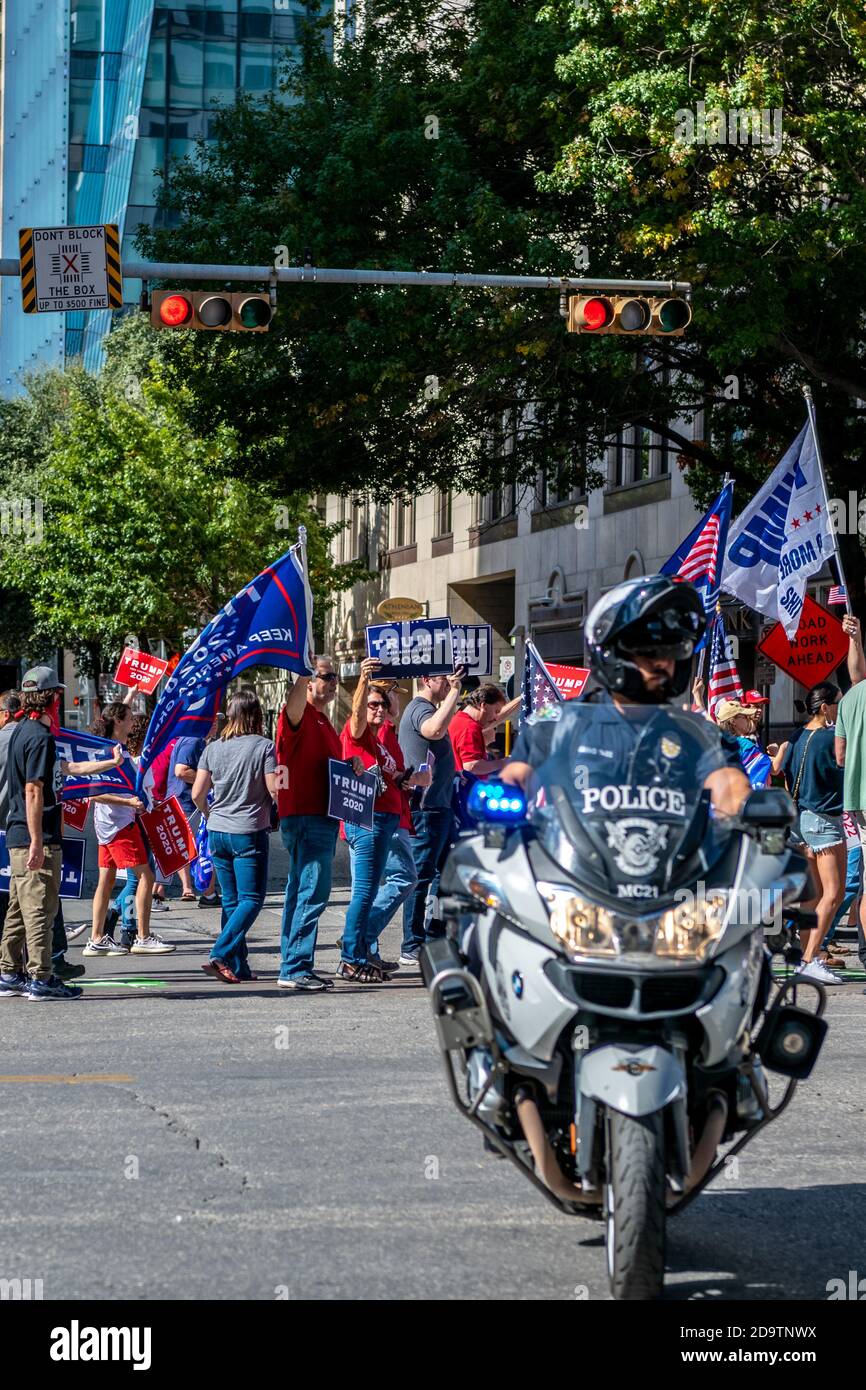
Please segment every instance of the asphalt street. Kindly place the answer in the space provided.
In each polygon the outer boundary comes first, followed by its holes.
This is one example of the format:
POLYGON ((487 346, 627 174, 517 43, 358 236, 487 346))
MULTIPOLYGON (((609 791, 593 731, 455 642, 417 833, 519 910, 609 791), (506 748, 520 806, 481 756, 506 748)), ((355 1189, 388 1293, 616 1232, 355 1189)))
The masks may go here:
MULTIPOLYGON (((480 1137, 450 1105, 421 976, 405 971, 383 988, 338 985, 327 995, 308 997, 277 992, 279 897, 273 892, 251 935, 251 964, 260 979, 235 988, 210 979, 199 970, 217 926, 216 914, 173 905, 154 925, 178 950, 162 958, 87 959, 85 998, 74 1004, 33 1005, 20 998, 0 1003, 0 1180, 7 1195, 0 1239, 0 1277, 42 1279, 45 1299, 608 1299, 600 1226, 560 1215, 511 1166, 483 1153, 480 1137)), ((792 1107, 739 1157, 737 1165, 669 1226, 667 1290, 670 1299, 826 1299, 828 1281, 865 1268, 866 1180, 861 1173, 866 1082, 863 1065, 865 1001, 862 982, 830 992, 830 1037, 812 1080, 801 1085, 792 1107)), ((337 886, 320 932, 319 969, 333 969, 348 889, 337 886)), ((400 936, 392 924, 382 941, 385 955, 396 954, 400 936)), ((67 904, 67 921, 85 918, 89 904, 67 904)), ((69 959, 79 960, 84 935, 70 947, 69 959)))

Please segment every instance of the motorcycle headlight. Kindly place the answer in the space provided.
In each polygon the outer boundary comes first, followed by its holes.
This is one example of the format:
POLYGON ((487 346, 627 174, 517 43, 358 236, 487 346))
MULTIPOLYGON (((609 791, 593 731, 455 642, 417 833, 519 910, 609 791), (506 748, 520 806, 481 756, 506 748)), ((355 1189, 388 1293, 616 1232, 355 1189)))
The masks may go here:
POLYGON ((537 888, 548 908, 551 932, 570 954, 611 957, 618 954, 619 947, 614 927, 614 916, 610 911, 587 901, 578 896, 548 884, 539 882, 537 888))
POLYGON ((655 955, 663 957, 684 960, 690 959, 698 961, 705 959, 712 945, 721 935, 726 915, 727 899, 724 893, 713 893, 704 896, 692 897, 670 909, 661 916, 656 933, 655 944, 655 955))

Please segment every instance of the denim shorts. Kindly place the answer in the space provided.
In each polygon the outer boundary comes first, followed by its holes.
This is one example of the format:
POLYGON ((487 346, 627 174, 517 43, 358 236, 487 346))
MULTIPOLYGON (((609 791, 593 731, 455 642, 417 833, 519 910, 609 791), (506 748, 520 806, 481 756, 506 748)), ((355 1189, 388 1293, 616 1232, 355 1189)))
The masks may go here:
POLYGON ((802 839, 808 847, 814 851, 825 850, 837 844, 843 844, 845 839, 842 817, 804 810, 800 812, 799 829, 802 839))

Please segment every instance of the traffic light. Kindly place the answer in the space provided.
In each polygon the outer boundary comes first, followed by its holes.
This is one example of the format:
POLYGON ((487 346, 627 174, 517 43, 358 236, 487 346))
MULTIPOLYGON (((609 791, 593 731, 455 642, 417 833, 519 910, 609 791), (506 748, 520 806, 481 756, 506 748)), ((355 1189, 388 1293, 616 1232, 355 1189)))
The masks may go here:
POLYGON ((611 295, 570 295, 568 309, 568 331, 578 333, 657 336, 682 336, 692 317, 690 305, 685 299, 677 297, 645 296, 619 294, 611 295))
POLYGON ((159 329, 189 328, 216 331, 267 332, 274 313, 268 293, 251 291, 230 292, 216 291, 161 290, 151 293, 150 314, 152 327, 159 329))

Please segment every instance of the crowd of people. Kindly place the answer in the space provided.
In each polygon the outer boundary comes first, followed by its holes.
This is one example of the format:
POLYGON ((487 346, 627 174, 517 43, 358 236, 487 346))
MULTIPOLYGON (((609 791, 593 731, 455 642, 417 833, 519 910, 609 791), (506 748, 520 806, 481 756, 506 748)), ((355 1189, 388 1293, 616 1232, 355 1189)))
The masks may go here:
MULTIPOLYGON (((141 829, 140 813, 175 795, 195 832, 205 822, 210 870, 196 895, 188 866, 179 872, 182 902, 221 909, 221 926, 202 970, 229 985, 255 978, 248 961, 247 934, 266 901, 270 834, 278 829, 289 858, 282 916, 278 988, 311 993, 332 989, 334 980, 314 970, 319 919, 330 898, 337 838, 342 835, 348 849, 352 883, 336 976, 360 984, 382 984, 402 967, 416 966, 424 942, 444 933, 444 924, 432 914, 439 874, 455 832, 453 793, 456 773, 483 775, 501 767, 502 759, 490 756, 490 739, 518 705, 492 684, 482 684, 461 702, 463 672, 420 678, 419 692, 402 713, 396 682, 376 679, 377 660, 364 660, 349 716, 339 733, 326 713, 337 695, 338 677, 329 658, 321 656, 311 676, 295 679, 279 716, 275 741, 265 738, 263 710, 253 687, 241 687, 230 697, 224 722, 198 738, 177 738, 155 759, 143 780, 141 796, 104 791, 92 796, 99 873, 83 957, 165 954, 176 950, 150 927, 152 913, 166 910, 166 886, 141 829), (357 776, 372 772, 377 779, 372 828, 335 820, 328 813, 331 758, 346 763, 357 776), (379 937, 401 908, 404 934, 399 960, 386 960, 379 951, 379 937), (115 897, 118 872, 126 876, 123 888, 115 897)), ((112 757, 69 764, 58 756, 56 737, 63 686, 50 666, 27 671, 20 691, 0 695, 0 823, 5 830, 9 859, 9 893, 0 895, 0 997, 81 998, 82 987, 69 983, 86 970, 65 960, 68 941, 86 932, 86 924, 65 930, 59 893, 62 856, 62 789, 65 776, 97 774, 128 759, 137 767, 148 721, 131 710, 132 697, 108 703, 90 729, 113 744, 112 757)))
MULTIPOLYGON (((376 658, 363 660, 348 717, 339 732, 329 717, 339 680, 329 657, 318 656, 311 676, 298 676, 288 690, 273 740, 265 736, 263 710, 253 687, 243 685, 230 696, 224 721, 199 738, 177 738, 153 761, 138 797, 104 792, 92 797, 99 872, 84 956, 161 955, 177 949, 151 929, 151 914, 167 911, 166 887, 140 826, 140 812, 175 795, 200 839, 205 826, 207 851, 196 864, 198 892, 187 865, 180 873, 180 902, 221 910, 220 930, 201 969, 228 985, 256 978, 249 966, 248 933, 265 903, 271 834, 278 831, 288 858, 281 922, 278 989, 308 993, 328 992, 337 978, 358 985, 383 985, 402 968, 417 968, 423 944, 446 933, 436 910, 439 875, 461 820, 461 791, 474 778, 499 773, 507 760, 491 747, 497 729, 520 704, 490 682, 464 693, 464 671, 420 677, 417 692, 402 711, 397 682, 381 679, 376 658), (330 899, 338 836, 346 842, 351 868, 351 888, 335 977, 316 970, 315 958, 319 920, 330 899), (339 821, 329 815, 330 761, 376 778, 372 826, 339 821), (402 912, 400 956, 389 961, 379 951, 382 932, 402 912), (115 898, 118 871, 127 881, 115 898)), ((62 690, 56 671, 43 665, 26 673, 20 691, 0 695, 0 826, 6 830, 10 892, 0 895, 0 996, 74 1000, 83 990, 70 982, 86 970, 65 960, 68 941, 88 928, 66 929, 59 895, 62 854, 62 786, 66 775, 94 775, 141 754, 147 722, 127 701, 109 703, 91 728, 114 745, 110 758, 68 763, 59 757, 55 740, 62 690)), ((844 697, 832 682, 820 682, 805 697, 806 722, 784 743, 761 748, 760 734, 766 698, 756 691, 718 704, 715 720, 739 743, 742 766, 753 788, 783 778, 798 808, 793 837, 809 860, 815 925, 802 930, 803 971, 824 984, 839 984, 846 964, 835 943, 840 925, 863 921, 863 848, 866 843, 866 674, 856 620, 852 619, 851 688, 844 697)), ((866 935, 860 926, 860 955, 866 967, 866 935)), ((704 691, 697 681, 693 694, 699 709, 704 691)))

